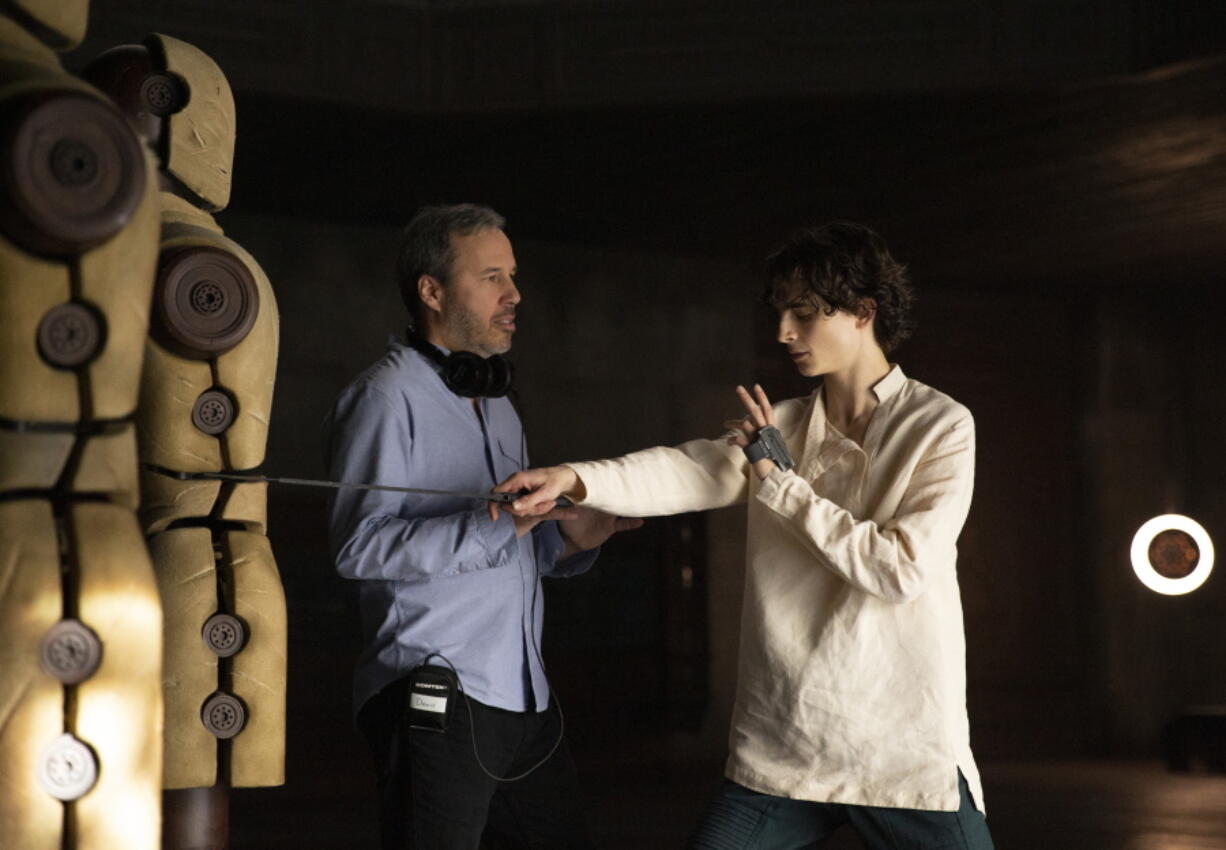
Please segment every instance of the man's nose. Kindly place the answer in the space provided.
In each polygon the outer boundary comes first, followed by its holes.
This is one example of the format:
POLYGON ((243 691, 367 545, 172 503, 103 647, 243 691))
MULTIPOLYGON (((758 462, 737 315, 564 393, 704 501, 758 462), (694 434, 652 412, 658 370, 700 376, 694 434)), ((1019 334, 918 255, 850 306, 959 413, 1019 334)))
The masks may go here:
POLYGON ((780 319, 778 324, 777 341, 785 344, 795 339, 795 332, 790 322, 785 319, 780 319))

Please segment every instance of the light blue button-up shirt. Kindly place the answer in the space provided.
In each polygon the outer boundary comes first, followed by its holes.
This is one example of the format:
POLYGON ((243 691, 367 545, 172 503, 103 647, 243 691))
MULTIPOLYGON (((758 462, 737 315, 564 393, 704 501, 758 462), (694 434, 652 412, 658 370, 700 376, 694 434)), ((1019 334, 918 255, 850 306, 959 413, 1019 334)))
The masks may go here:
MULTIPOLYGON (((402 677, 435 652, 455 665, 466 693, 484 704, 514 711, 545 710, 550 699, 539 652, 544 614, 540 575, 573 575, 587 570, 596 559, 595 549, 558 562, 565 546, 555 522, 544 522, 517 539, 512 518, 505 514, 491 522, 485 503, 456 498, 341 488, 331 501, 329 533, 333 560, 340 575, 358 581, 365 648, 358 661, 354 684, 355 710, 386 685, 402 677)), ((508 398, 481 399, 479 419, 470 400, 451 393, 422 354, 393 341, 387 353, 342 392, 324 423, 325 458, 333 480, 482 493, 526 465, 528 460, 521 422, 508 398)))

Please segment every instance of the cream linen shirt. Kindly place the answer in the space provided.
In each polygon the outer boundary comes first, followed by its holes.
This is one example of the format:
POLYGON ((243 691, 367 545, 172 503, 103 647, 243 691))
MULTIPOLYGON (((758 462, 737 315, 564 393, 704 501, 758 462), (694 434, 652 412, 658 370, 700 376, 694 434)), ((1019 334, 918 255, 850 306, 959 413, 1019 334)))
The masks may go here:
POLYGON ((970 411, 944 394, 906 377, 897 365, 872 388, 879 402, 866 430, 863 449, 827 422, 822 391, 776 405, 774 417, 798 466, 787 472, 776 469, 762 482, 752 473, 741 449, 720 440, 695 440, 673 448, 657 447, 610 460, 571 464, 586 487, 585 505, 626 516, 666 515, 748 502, 747 558, 736 700, 731 723, 726 777, 756 791, 803 800, 948 811, 959 808, 957 769, 961 768, 982 811, 982 787, 970 747, 965 695, 965 642, 956 567, 956 543, 971 501, 974 473, 974 425, 970 411))

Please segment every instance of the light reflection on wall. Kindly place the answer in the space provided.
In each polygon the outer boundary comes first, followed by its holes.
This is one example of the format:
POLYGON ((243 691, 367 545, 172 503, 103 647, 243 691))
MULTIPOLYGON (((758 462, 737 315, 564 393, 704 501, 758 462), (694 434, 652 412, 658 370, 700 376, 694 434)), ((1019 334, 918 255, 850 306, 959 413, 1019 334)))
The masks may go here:
POLYGON ((1134 536, 1131 547, 1131 564, 1138 579, 1150 589, 1165 595, 1179 595, 1188 593, 1200 587, 1210 575, 1214 561, 1214 549, 1210 537, 1201 525, 1188 517, 1176 514, 1167 514, 1152 518, 1142 525, 1134 536))

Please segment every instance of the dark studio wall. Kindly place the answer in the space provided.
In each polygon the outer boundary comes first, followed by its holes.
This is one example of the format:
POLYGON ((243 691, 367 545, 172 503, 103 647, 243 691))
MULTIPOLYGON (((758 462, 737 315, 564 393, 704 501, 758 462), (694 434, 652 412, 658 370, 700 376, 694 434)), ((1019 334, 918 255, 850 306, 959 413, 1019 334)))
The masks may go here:
MULTIPOLYGON (((758 264, 770 244, 793 225, 842 217, 865 220, 883 233, 920 286, 920 332, 898 352, 906 371, 964 401, 977 416, 977 497, 960 545, 973 742, 983 760, 1158 753, 1162 723, 1187 703, 1226 703, 1225 581, 1219 574, 1189 598, 1159 598, 1135 582, 1125 556, 1139 522, 1169 509, 1192 514, 1214 535, 1226 535, 1226 450, 1220 437, 1226 370, 1220 331, 1226 235, 1226 65, 1218 20, 1197 2, 793 3, 729 4, 575 2, 291 4, 162 4, 95 0, 91 38, 80 57, 158 29, 208 50, 229 73, 240 111, 234 203, 218 220, 262 262, 278 294, 283 332, 268 471, 309 477, 320 474, 318 423, 335 394, 402 325, 390 271, 398 226, 426 200, 485 200, 507 214, 524 282, 523 320, 514 351, 534 457, 541 462, 590 458, 715 433, 737 408, 731 386, 759 378, 775 397, 806 391, 777 356, 767 317, 757 304, 758 264)), ((609 545, 603 567, 568 587, 551 587, 547 655, 562 694, 574 693, 579 740, 651 741, 680 757, 719 761, 734 676, 742 520, 733 512, 663 522, 609 545), (649 687, 627 705, 608 701, 645 669, 649 687)), ((291 601, 291 706, 297 713, 290 768, 321 775, 362 757, 347 722, 348 668, 356 649, 350 590, 329 572, 318 491, 272 489, 269 528, 291 601)))

